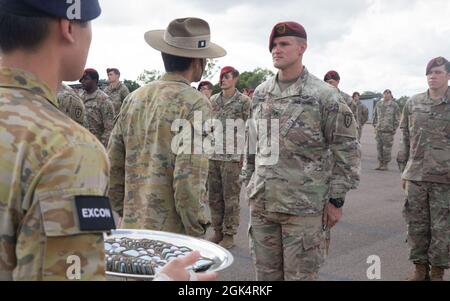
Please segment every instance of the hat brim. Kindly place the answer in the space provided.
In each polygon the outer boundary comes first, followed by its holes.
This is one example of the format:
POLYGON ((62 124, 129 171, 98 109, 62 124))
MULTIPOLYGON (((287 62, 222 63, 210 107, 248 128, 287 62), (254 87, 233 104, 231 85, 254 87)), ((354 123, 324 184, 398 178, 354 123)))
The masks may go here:
POLYGON ((225 49, 218 45, 214 43, 210 42, 209 46, 210 47, 196 50, 185 49, 172 46, 168 44, 164 41, 164 34, 165 30, 153 30, 145 33, 144 38, 147 43, 153 48, 164 53, 182 57, 193 58, 217 58, 225 56, 227 53, 225 49))

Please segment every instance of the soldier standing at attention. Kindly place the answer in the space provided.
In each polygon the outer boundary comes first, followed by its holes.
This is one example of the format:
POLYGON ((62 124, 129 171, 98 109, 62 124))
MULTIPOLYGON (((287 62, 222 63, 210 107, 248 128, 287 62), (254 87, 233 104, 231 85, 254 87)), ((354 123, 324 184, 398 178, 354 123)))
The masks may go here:
POLYGON ((75 121, 86 128, 88 128, 86 115, 85 112, 85 107, 83 102, 76 92, 69 86, 63 83, 62 83, 58 90, 57 96, 58 108, 68 116, 75 121))
POLYGON ((376 104, 373 117, 373 125, 375 129, 379 164, 376 170, 381 170, 383 171, 388 170, 388 165, 391 160, 391 156, 394 137, 400 121, 400 110, 397 104, 393 100, 392 92, 388 89, 383 92, 384 98, 376 104))
POLYGON ((348 94, 344 92, 339 89, 340 80, 340 76, 338 72, 333 70, 330 71, 329 70, 324 77, 324 81, 338 89, 339 92, 347 105, 350 106, 352 102, 352 98, 348 94))
POLYGON ((350 106, 350 108, 352 111, 356 119, 358 127, 358 132, 359 142, 361 139, 363 128, 368 119, 369 114, 368 109, 360 100, 360 93, 358 92, 354 92, 352 96, 353 101, 352 102, 350 106))
POLYGON ((191 128, 195 116, 203 117, 204 122, 210 118, 211 110, 209 102, 200 92, 190 86, 192 82, 199 82, 204 72, 207 58, 216 58, 226 55, 226 50, 210 42, 210 27, 206 21, 196 18, 186 18, 173 20, 165 30, 148 31, 145 35, 146 42, 155 49, 161 51, 166 73, 162 78, 136 90, 128 97, 119 114, 114 128, 108 149, 109 157, 111 161, 111 183, 110 195, 113 206, 123 217, 123 228, 160 230, 198 237, 204 236, 209 221, 206 217, 204 199, 208 168, 208 155, 200 149, 200 154, 192 150, 197 136, 202 138, 203 131, 202 126, 191 128), (177 140, 181 135, 183 139, 179 144, 177 140))
POLYGON ((243 130, 250 113, 251 99, 241 93, 236 89, 236 85, 239 78, 239 71, 230 66, 221 69, 220 78, 221 92, 211 97, 212 111, 212 118, 220 121, 223 131, 223 143, 221 149, 210 157, 209 165, 208 186, 209 205, 211 210, 211 215, 212 225, 214 229, 214 236, 209 239, 213 242, 218 243, 223 247, 228 249, 234 247, 234 237, 237 233, 239 225, 240 214, 239 197, 241 189, 241 185, 239 181, 239 175, 241 170, 243 157, 238 151, 237 144, 240 141, 245 141, 245 132, 240 133, 236 127, 228 127, 227 122, 234 121, 236 125, 241 121, 243 130), (233 150, 233 153, 228 153, 229 148, 233 150))
POLYGON ((93 69, 86 69, 80 81, 82 83, 84 91, 81 96, 85 105, 87 118, 89 129, 102 143, 106 147, 108 144, 109 138, 113 127, 114 119, 114 108, 109 96, 98 88, 99 75, 97 71, 93 69))
POLYGON ((123 102, 126 97, 130 93, 126 85, 120 81, 120 71, 116 68, 108 68, 107 71, 108 81, 109 85, 105 88, 104 92, 109 96, 114 107, 114 111, 116 115, 119 113, 121 106, 123 102))
POLYGON ((450 225, 449 221, 450 195, 450 89, 448 85, 450 78, 450 64, 448 60, 442 57, 437 57, 429 62, 426 69, 426 74, 429 87, 429 91, 414 96, 408 100, 404 108, 401 124, 402 136, 401 146, 397 159, 402 174, 402 186, 406 193, 407 199, 403 212, 408 228, 408 241, 410 248, 409 260, 415 264, 415 273, 409 280, 418 281, 430 280, 429 270, 431 265, 431 280, 442 281, 445 269, 449 268, 450 225))
MULTIPOLYGON (((294 22, 283 22, 275 25, 271 33, 269 45, 275 67, 279 70, 278 74, 256 88, 252 101, 252 111, 248 126, 253 127, 262 120, 279 123, 278 140, 270 140, 271 145, 279 145, 278 159, 277 163, 267 162, 266 157, 270 150, 266 144, 258 145, 259 151, 252 155, 250 151, 246 156, 242 172, 242 178, 246 187, 250 208, 250 227, 249 232, 251 252, 256 269, 256 278, 263 281, 302 280, 316 280, 320 266, 324 261, 326 229, 334 226, 341 218, 346 192, 358 186, 360 166, 360 146, 357 139, 356 122, 348 106, 342 102, 339 92, 310 73, 302 63, 303 56, 307 48, 307 34, 302 25, 294 22)), ((249 137, 248 142, 252 141, 256 137, 249 137)), ((254 131, 249 129, 250 136, 254 131)))

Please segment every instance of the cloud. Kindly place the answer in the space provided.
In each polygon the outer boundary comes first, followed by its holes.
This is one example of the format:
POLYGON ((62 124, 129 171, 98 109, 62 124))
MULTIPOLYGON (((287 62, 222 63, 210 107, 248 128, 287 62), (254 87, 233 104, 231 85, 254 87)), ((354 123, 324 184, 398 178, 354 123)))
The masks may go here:
POLYGON ((336 1, 320 0, 312 1, 298 0, 284 3, 270 0, 224 1, 188 0, 145 1, 139 0, 102 0, 103 15, 94 23, 94 35, 88 65, 103 70, 113 65, 121 69, 124 78, 135 79, 145 69, 163 69, 160 54, 145 43, 143 36, 146 30, 165 28, 173 18, 195 16, 208 20, 212 31, 212 40, 227 49, 228 55, 218 61, 220 66, 233 65, 241 71, 254 70, 257 66, 274 70, 268 48, 268 38, 273 25, 280 21, 293 20, 304 25, 308 33, 309 48, 303 60, 310 71, 319 77, 332 68, 338 70, 342 78, 341 88, 349 93, 356 90, 362 91, 371 90, 380 91, 388 87, 398 96, 416 93, 427 89, 423 69, 430 58, 440 55, 449 57, 450 45, 447 41, 450 31, 450 23, 447 19, 450 14, 450 1, 444 0, 415 1, 397 0, 386 1, 376 0, 346 0, 336 1))

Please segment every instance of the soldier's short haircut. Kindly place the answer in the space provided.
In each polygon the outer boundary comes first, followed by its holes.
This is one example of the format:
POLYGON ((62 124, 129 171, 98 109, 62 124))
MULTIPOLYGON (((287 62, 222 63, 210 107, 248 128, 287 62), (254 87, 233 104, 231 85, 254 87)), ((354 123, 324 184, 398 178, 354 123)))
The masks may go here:
POLYGON ((33 50, 39 47, 42 42, 46 39, 49 33, 49 24, 51 19, 46 17, 26 17, 18 16, 2 13, 0 11, 0 49, 4 54, 19 49, 24 49, 33 50))
POLYGON ((182 72, 188 70, 194 59, 192 58, 180 57, 165 53, 162 53, 162 57, 164 64, 166 72, 182 72))

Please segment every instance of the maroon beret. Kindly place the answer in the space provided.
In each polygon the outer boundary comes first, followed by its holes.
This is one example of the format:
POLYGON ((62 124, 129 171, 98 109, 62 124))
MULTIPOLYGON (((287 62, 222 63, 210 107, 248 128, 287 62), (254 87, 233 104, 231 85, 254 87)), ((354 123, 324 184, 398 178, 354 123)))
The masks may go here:
POLYGON ((281 22, 277 24, 276 24, 272 30, 269 41, 269 48, 271 52, 272 50, 272 46, 274 39, 278 37, 289 36, 295 36, 307 40, 307 34, 303 26, 298 23, 294 22, 281 22))
POLYGON ((446 58, 442 57, 438 57, 433 59, 428 63, 426 70, 426 75, 430 75, 428 74, 430 73, 432 68, 436 67, 440 67, 440 66, 448 64, 449 62, 446 58))
POLYGON ((211 90, 213 86, 213 84, 209 81, 203 81, 201 82, 200 82, 198 86, 198 90, 200 91, 203 86, 208 86, 211 90))
POLYGON ((332 80, 339 81, 340 81, 340 77, 338 73, 339 72, 337 72, 333 70, 332 70, 328 72, 327 72, 325 76, 324 77, 324 81, 332 80))
POLYGON ((91 79, 99 81, 99 74, 96 69, 91 68, 87 68, 89 69, 85 69, 81 78, 79 81, 81 82, 85 77, 89 75, 91 78, 91 79))
POLYGON ((237 71, 236 70, 235 68, 230 66, 226 66, 221 69, 220 76, 220 81, 222 81, 223 76, 228 73, 233 72, 237 71))

